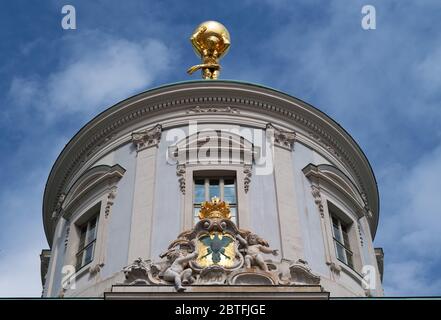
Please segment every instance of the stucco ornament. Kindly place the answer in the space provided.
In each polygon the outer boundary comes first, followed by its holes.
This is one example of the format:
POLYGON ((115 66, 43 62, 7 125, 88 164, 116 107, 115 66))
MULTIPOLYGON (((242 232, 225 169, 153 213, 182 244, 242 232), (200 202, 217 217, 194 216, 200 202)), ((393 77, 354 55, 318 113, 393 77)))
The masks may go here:
POLYGON ((199 214, 199 220, 193 228, 180 234, 159 257, 163 260, 155 263, 149 260, 143 261, 139 259, 124 269, 126 284, 137 285, 141 284, 152 285, 174 285, 177 292, 183 292, 191 285, 279 285, 302 284, 319 284, 320 278, 312 274, 306 264, 285 260, 276 262, 264 258, 266 254, 278 255, 278 250, 270 248, 266 240, 247 230, 239 229, 231 220, 229 204, 215 197, 210 201, 202 202, 199 214))

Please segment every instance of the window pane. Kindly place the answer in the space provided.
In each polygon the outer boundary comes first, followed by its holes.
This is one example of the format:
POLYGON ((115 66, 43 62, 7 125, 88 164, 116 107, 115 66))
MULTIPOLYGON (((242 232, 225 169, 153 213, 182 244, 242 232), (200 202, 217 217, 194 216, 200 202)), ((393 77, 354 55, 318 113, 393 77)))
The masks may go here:
POLYGON ((199 206, 195 206, 194 209, 194 217, 198 217, 199 215, 200 207, 199 206))
POLYGON ((335 241, 336 249, 337 258, 343 262, 346 263, 345 254, 345 250, 343 246, 340 243, 336 242, 335 241))
POLYGON ((93 254, 95 243, 93 243, 87 247, 84 252, 85 252, 84 266, 85 265, 89 263, 93 260, 93 254))
POLYGON ((80 228, 80 237, 78 250, 80 250, 84 248, 85 243, 85 239, 87 231, 87 224, 80 228))
POLYGON ((347 249, 350 249, 349 240, 348 233, 345 231, 347 230, 342 228, 342 232, 343 236, 344 244, 347 249))
POLYGON ((96 218, 94 218, 90 221, 89 225, 89 229, 87 237, 87 244, 88 244, 94 240, 95 240, 96 236, 96 218))
POLYGON ((230 207, 231 218, 230 220, 236 224, 237 224, 237 207, 233 206, 234 207, 230 207))
POLYGON ((82 253, 77 254, 76 259, 76 270, 78 270, 82 267, 83 255, 84 251, 80 252, 82 253))
POLYGON ((340 242, 343 242, 341 238, 340 229, 339 231, 338 225, 337 227, 334 223, 333 226, 333 228, 334 238, 340 242))
POLYGON ((353 264, 352 253, 350 251, 346 250, 347 264, 352 268, 353 268, 353 264))
POLYGON ((224 198, 223 200, 231 204, 235 204, 236 202, 236 190, 234 180, 230 179, 224 181, 224 198))
POLYGON ((209 182, 209 199, 210 199, 216 196, 216 197, 220 197, 219 179, 210 179, 209 182))
POLYGON ((194 203, 200 204, 201 203, 204 201, 205 201, 205 191, 204 180, 195 180, 194 203))

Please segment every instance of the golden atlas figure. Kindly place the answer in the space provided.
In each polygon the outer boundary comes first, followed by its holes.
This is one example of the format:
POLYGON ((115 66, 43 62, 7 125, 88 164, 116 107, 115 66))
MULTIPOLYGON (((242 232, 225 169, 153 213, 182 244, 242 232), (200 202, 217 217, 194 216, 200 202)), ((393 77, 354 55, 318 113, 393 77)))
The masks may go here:
POLYGON ((203 63, 191 67, 186 71, 191 74, 200 69, 202 70, 202 79, 217 79, 220 72, 220 68, 219 59, 226 54, 230 46, 230 36, 228 30, 221 23, 214 21, 206 21, 199 25, 194 32, 190 39, 196 54, 201 57, 203 63))

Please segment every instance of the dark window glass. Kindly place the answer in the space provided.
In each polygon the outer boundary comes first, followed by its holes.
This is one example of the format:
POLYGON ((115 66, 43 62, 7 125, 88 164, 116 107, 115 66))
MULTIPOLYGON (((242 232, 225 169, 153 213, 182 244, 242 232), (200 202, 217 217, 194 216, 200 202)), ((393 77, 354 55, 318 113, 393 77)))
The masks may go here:
POLYGON ((96 240, 97 228, 97 217, 92 217, 88 222, 83 225, 79 227, 79 241, 78 252, 76 256, 76 269, 78 270, 89 263, 93 260, 95 244, 96 240))
POLYGON ((219 180, 217 179, 210 179, 209 182, 209 199, 213 198, 214 197, 220 197, 220 193, 219 180))
POLYGON ((194 203, 199 204, 205 201, 205 189, 204 180, 196 180, 195 183, 195 190, 194 199, 194 203))
POLYGON ((224 185, 224 201, 228 202, 230 204, 235 204, 236 202, 236 190, 234 180, 225 180, 224 185))
POLYGON ((336 242, 336 246, 337 258, 343 262, 346 263, 345 254, 345 250, 343 246, 340 243, 336 242))

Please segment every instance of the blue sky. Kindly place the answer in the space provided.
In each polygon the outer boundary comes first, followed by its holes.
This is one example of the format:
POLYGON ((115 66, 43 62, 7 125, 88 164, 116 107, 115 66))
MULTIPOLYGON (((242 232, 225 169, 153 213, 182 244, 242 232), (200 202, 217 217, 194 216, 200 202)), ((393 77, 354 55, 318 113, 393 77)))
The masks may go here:
POLYGON ((184 71, 197 62, 187 39, 195 26, 204 20, 218 20, 228 27, 232 38, 232 48, 223 61, 222 79, 232 79, 258 83, 282 90, 314 105, 339 122, 358 142, 371 162, 378 181, 381 200, 380 221, 375 244, 385 250, 384 288, 387 295, 441 295, 441 27, 441 2, 437 0, 412 1, 408 0, 344 0, 190 1, 88 1, 17 1, 2 2, 0 14, 0 161, 2 168, 0 174, 0 296, 40 296, 39 256, 41 248, 47 248, 41 217, 41 204, 44 185, 52 165, 63 146, 90 118, 123 98, 163 84, 192 79, 184 71), (361 7, 367 4, 375 5, 377 13, 377 29, 368 31, 361 29, 361 7), (61 8, 66 4, 75 5, 77 17, 77 30, 63 30, 61 8))

